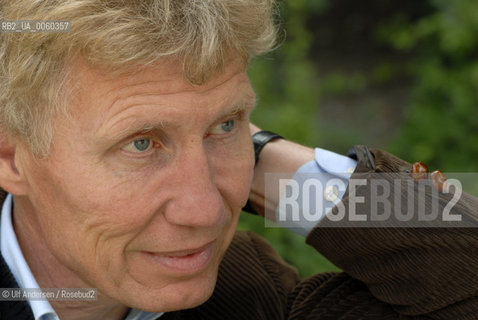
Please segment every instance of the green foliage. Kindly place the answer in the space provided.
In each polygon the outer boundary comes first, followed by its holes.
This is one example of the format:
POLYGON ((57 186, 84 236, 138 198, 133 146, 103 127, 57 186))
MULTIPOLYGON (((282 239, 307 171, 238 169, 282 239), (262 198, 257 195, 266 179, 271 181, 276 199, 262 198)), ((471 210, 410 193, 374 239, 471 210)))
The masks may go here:
POLYGON ((331 72, 323 81, 320 88, 320 92, 325 92, 328 94, 336 95, 351 94, 362 91, 367 85, 367 80, 364 75, 359 73, 351 74, 347 74, 339 72, 331 72))
POLYGON ((313 40, 312 34, 306 27, 306 17, 310 17, 311 13, 320 11, 325 7, 326 1, 310 0, 295 0, 282 3, 281 10, 285 23, 283 28, 287 34, 286 40, 280 48, 272 53, 253 62, 249 70, 249 74, 258 98, 258 111, 253 114, 252 121, 261 127, 278 132, 289 139, 305 144, 317 145, 319 138, 312 115, 315 113, 319 85, 315 67, 308 57, 313 40))
POLYGON ((453 1, 433 0, 435 11, 410 25, 396 24, 388 30, 386 38, 397 50, 415 51, 409 65, 410 73, 414 80, 412 94, 406 116, 406 121, 396 142, 392 147, 395 152, 409 159, 417 159, 447 171, 469 171, 478 169, 478 147, 478 59, 478 2, 471 0, 457 0, 453 1))

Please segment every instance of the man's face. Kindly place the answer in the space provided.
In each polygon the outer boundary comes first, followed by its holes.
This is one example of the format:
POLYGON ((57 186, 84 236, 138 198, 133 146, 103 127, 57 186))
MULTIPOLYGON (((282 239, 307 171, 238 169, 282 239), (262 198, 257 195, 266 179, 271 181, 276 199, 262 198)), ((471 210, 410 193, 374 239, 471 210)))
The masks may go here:
POLYGON ((48 160, 26 161, 25 172, 29 184, 28 205, 38 218, 37 230, 45 240, 46 249, 57 261, 56 271, 58 275, 72 272, 80 279, 75 284, 98 288, 100 293, 126 305, 152 311, 166 311, 191 307, 204 302, 214 289, 219 263, 233 236, 241 208, 247 200, 253 171, 253 157, 248 125, 249 114, 254 105, 254 95, 243 65, 232 64, 221 74, 202 86, 192 86, 181 75, 179 65, 164 65, 112 80, 94 72, 78 59, 72 69, 75 86, 70 102, 71 119, 60 118, 56 121, 52 149, 48 160))

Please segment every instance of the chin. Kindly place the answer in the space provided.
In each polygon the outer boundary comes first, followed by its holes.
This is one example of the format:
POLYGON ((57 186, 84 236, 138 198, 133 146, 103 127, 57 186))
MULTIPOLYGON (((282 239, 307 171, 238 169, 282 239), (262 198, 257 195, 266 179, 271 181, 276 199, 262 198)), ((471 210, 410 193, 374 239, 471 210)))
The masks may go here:
POLYGON ((211 270, 202 275, 202 276, 173 283, 161 288, 154 288, 145 286, 141 293, 137 295, 127 297, 128 301, 122 301, 127 306, 149 312, 169 312, 193 308, 205 303, 212 295, 215 288, 217 277, 217 267, 215 270, 211 270))
POLYGON ((214 286, 208 288, 202 288, 193 293, 186 296, 179 297, 179 299, 171 299, 167 305, 159 310, 154 312, 168 312, 181 310, 193 308, 201 305, 205 303, 212 295, 214 291, 214 286))

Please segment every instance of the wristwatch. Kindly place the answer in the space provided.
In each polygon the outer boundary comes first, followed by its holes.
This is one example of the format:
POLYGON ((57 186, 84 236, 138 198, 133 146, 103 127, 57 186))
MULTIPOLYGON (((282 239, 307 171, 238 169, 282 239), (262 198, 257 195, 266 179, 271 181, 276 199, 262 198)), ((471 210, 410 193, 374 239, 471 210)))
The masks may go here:
MULTIPOLYGON (((272 132, 263 130, 256 133, 252 135, 252 139, 254 147, 255 159, 256 166, 259 159, 259 157, 260 153, 266 144, 271 141, 277 139, 283 139, 283 137, 279 135, 272 132)), ((257 215, 259 214, 253 209, 249 200, 248 200, 245 207, 242 208, 243 211, 257 215)))
POLYGON ((259 158, 260 153, 266 144, 276 139, 283 139, 283 137, 275 133, 268 131, 264 130, 262 131, 256 132, 256 133, 252 135, 252 139, 254 147, 255 159, 255 164, 257 165, 259 158))

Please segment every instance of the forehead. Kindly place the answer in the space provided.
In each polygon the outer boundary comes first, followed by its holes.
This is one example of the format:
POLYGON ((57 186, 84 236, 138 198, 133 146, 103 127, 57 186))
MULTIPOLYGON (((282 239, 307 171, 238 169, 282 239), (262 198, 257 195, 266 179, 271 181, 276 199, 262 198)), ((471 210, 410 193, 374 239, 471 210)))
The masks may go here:
POLYGON ((225 67, 223 71, 214 75, 203 84, 199 85, 195 85, 186 79, 183 73, 181 62, 169 61, 163 63, 150 66, 142 66, 135 68, 127 68, 124 72, 111 74, 104 72, 97 68, 88 65, 86 61, 80 57, 76 57, 69 66, 69 85, 70 97, 75 100, 79 100, 83 102, 91 102, 85 101, 89 97, 101 97, 103 101, 112 98, 121 98, 129 95, 133 95, 138 91, 151 91, 157 94, 164 95, 168 95, 180 92, 194 92, 199 94, 211 91, 219 87, 232 78, 242 74, 238 81, 248 81, 246 73, 246 65, 241 61, 237 59, 231 59, 229 64, 225 67))

